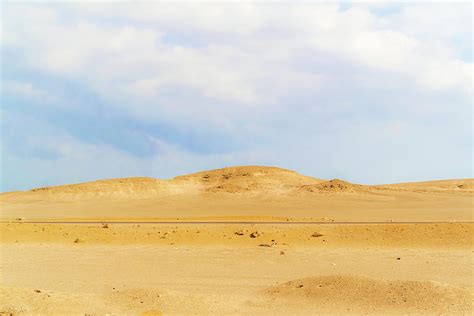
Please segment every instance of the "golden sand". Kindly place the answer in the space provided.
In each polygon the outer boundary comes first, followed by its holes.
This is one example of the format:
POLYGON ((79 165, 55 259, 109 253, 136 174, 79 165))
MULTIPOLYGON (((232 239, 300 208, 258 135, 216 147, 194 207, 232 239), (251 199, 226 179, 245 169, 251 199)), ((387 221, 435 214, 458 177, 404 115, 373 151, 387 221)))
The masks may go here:
POLYGON ((323 180, 305 176, 289 170, 269 167, 233 167, 176 177, 169 180, 146 178, 130 178, 103 180, 79 184, 34 189, 30 191, 4 193, 0 194, 1 219, 6 220, 20 218, 26 220, 73 220, 96 219, 113 220, 118 218, 135 220, 162 219, 180 220, 184 218, 222 218, 275 217, 293 220, 308 219, 312 221, 393 221, 397 222, 416 221, 472 221, 473 179, 467 179, 370 186, 354 184, 340 180, 323 180))
POLYGON ((473 297, 474 226, 472 222, 473 180, 467 179, 371 186, 354 184, 341 180, 320 180, 282 169, 263 167, 234 167, 162 180, 147 178, 116 179, 1 194, 0 253, 0 315, 71 315, 218 315, 421 314, 470 315, 474 312, 473 297))

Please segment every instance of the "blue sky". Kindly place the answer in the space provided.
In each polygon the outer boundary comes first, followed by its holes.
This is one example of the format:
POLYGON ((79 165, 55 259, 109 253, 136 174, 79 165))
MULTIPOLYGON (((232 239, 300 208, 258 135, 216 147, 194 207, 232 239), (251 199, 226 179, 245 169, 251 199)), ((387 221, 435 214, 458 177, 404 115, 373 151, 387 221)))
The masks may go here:
POLYGON ((279 166, 320 178, 341 178, 360 183, 385 183, 434 179, 472 177, 472 3, 389 2, 357 3, 273 3, 253 2, 206 4, 197 2, 179 3, 34 3, 2 2, 0 38, 1 60, 1 182, 0 191, 22 190, 40 186, 79 182, 103 178, 142 176, 165 178, 206 169, 253 164, 279 166))

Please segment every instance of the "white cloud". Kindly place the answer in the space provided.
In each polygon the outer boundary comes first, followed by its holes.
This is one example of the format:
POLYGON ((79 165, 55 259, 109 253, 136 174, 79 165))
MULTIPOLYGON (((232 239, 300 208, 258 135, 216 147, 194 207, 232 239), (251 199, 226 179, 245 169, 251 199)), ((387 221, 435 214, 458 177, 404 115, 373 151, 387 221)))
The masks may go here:
POLYGON ((432 9, 425 13, 427 6, 409 6, 399 14, 378 17, 362 6, 341 11, 336 4, 302 4, 291 6, 284 4, 240 4, 204 5, 196 3, 184 4, 145 3, 112 5, 87 3, 81 4, 42 6, 29 5, 5 7, 7 43, 22 50, 31 65, 63 76, 80 78, 99 94, 113 100, 117 98, 157 98, 170 89, 195 91, 204 97, 223 102, 246 104, 259 104, 278 103, 281 96, 279 89, 270 89, 274 86, 282 87, 306 86, 309 80, 315 79, 314 86, 324 84, 325 73, 304 69, 294 69, 292 65, 302 55, 330 54, 327 63, 337 63, 339 57, 355 65, 391 72, 401 73, 424 89, 446 89, 458 93, 470 93, 466 88, 466 73, 471 71, 471 65, 453 56, 446 56, 442 43, 451 45, 448 35, 461 36, 466 33, 462 28, 470 17, 464 13, 459 15, 459 21, 438 37, 425 29, 434 25, 435 18, 439 16, 452 23, 459 10, 448 10, 447 18, 444 10, 432 9), (116 18, 118 22, 104 22, 101 17, 105 11, 110 19, 116 18), (188 39, 181 43, 173 43, 173 38, 181 35, 188 39), (418 33, 415 23, 418 17, 422 18, 422 29, 418 33), (427 41, 419 34, 430 33, 427 41), (194 36, 200 43, 192 46, 194 36))
POLYGON ((29 101, 33 101, 40 100, 45 104, 51 105, 55 105, 60 99, 56 96, 30 82, 16 81, 3 81, 1 87, 2 93, 11 93, 29 101))

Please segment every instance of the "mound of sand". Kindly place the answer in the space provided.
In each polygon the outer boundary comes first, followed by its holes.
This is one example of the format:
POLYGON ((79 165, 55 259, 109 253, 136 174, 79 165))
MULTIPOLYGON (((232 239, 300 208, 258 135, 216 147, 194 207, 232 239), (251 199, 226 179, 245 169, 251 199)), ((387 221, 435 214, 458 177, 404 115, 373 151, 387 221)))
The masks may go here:
POLYGON ((191 182, 198 183, 201 185, 204 192, 217 193, 254 193, 263 194, 284 193, 289 191, 296 187, 307 184, 313 184, 321 182, 322 180, 317 179, 299 174, 297 172, 285 169, 273 167, 251 166, 243 166, 239 167, 232 167, 208 171, 177 177, 171 180, 176 183, 191 182))
POLYGON ((408 191, 422 193, 436 192, 437 193, 474 193, 474 179, 455 179, 451 180, 442 180, 432 181, 414 182, 385 185, 376 187, 382 189, 397 190, 404 191, 408 191))
POLYGON ((241 166, 218 169, 180 176, 168 180, 164 180, 145 177, 137 177, 102 180, 77 184, 37 188, 26 192, 14 192, 0 194, 0 200, 14 200, 18 198, 35 201, 39 200, 79 200, 100 198, 101 199, 146 199, 177 195, 182 196, 211 193, 229 193, 234 194, 249 193, 268 196, 289 195, 293 196, 302 193, 362 193, 390 191, 405 192, 473 192, 474 179, 436 181, 376 186, 359 185, 338 179, 328 181, 302 175, 294 171, 275 167, 253 166, 241 166))
POLYGON ((102 196, 108 196, 132 195, 137 194, 142 196, 147 194, 151 196, 158 194, 188 193, 194 189, 203 192, 227 192, 231 193, 246 192, 259 192, 280 191, 283 189, 289 189, 306 184, 313 184, 323 182, 321 180, 299 174, 290 170, 272 167, 245 166, 247 167, 232 167, 196 173, 194 174, 179 176, 169 180, 164 180, 145 177, 136 177, 101 180, 77 184, 36 188, 28 192, 31 193, 65 194, 74 195, 88 195, 99 194, 102 196))
POLYGON ((296 187, 307 184, 311 185, 323 181, 302 175, 290 170, 273 167, 245 166, 247 167, 232 167, 214 170, 176 177, 168 180, 164 180, 145 177, 136 177, 101 180, 76 184, 46 187, 37 188, 26 192, 5 193, 1 195, 2 199, 14 199, 22 197, 32 201, 45 200, 81 200, 106 199, 110 200, 159 198, 165 196, 181 195, 179 196, 193 195, 199 193, 245 193, 268 194, 277 194, 290 191, 296 187))
POLYGON ((316 184, 304 185, 300 187, 296 190, 300 192, 321 193, 351 193, 364 192, 363 188, 364 186, 352 183, 338 179, 332 179, 334 180, 324 181, 316 184))
POLYGON ((243 216, 272 216, 294 218, 328 218, 336 220, 355 220, 359 221, 376 220, 411 221, 415 220, 430 221, 444 220, 451 221, 464 221, 472 219, 472 207, 473 179, 452 180, 377 186, 360 185, 337 179, 327 181, 303 175, 293 171, 274 167, 254 166, 240 166, 201 172, 177 177, 165 180, 142 177, 101 180, 84 183, 40 188, 24 192, 0 193, 1 218, 9 220, 19 218, 31 219, 36 218, 98 218, 123 217, 159 218, 243 216))
POLYGON ((142 195, 146 194, 151 195, 168 191, 170 186, 165 181, 157 179, 144 177, 133 177, 129 178, 124 178, 101 180, 83 183, 67 185, 36 188, 28 192, 52 196, 61 196, 61 195, 70 197, 74 196, 89 197, 97 196, 104 197, 119 197, 125 195, 142 195))
POLYGON ((0 195, 3 199, 31 201, 72 201, 95 200, 127 200, 157 198, 178 194, 191 194, 197 190, 195 186, 183 183, 179 184, 166 180, 144 177, 131 177, 129 178, 123 178, 100 180, 76 184, 35 188, 26 192, 19 192, 5 193, 0 195))
POLYGON ((407 313, 453 313, 468 312, 472 310, 473 294, 467 289, 424 281, 382 280, 351 276, 335 275, 304 278, 271 287, 264 291, 269 299, 292 304, 299 304, 303 306, 315 306, 319 309, 324 309, 370 313, 402 312, 407 313))

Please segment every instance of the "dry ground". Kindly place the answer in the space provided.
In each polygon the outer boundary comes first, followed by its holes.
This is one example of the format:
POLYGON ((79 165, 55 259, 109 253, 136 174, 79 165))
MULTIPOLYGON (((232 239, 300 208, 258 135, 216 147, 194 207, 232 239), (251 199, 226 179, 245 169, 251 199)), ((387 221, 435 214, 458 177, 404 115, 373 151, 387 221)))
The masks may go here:
POLYGON ((139 315, 145 313, 170 315, 207 314, 230 315, 275 315, 342 314, 469 314, 473 312, 473 250, 474 224, 328 224, 322 225, 300 224, 132 224, 80 224, 37 224, 3 223, 1 227, 1 269, 0 312, 18 314, 120 314, 139 315))
POLYGON ((473 299, 474 267, 473 179, 465 179, 367 186, 339 180, 323 180, 305 176, 286 169, 253 166, 227 168, 182 176, 167 180, 144 178, 113 179, 0 194, 0 314, 93 315, 113 314, 118 315, 246 315, 381 314, 470 315, 474 314, 473 299), (168 223, 120 223, 120 221, 163 221, 168 223), (209 223, 214 221, 259 223, 209 223), (348 224, 353 221, 370 223, 348 224), (54 221, 50 225, 39 221, 54 221), (80 220, 86 224, 71 223, 80 220))

